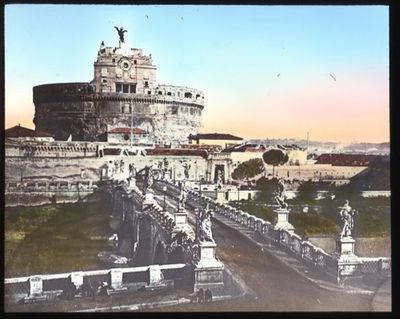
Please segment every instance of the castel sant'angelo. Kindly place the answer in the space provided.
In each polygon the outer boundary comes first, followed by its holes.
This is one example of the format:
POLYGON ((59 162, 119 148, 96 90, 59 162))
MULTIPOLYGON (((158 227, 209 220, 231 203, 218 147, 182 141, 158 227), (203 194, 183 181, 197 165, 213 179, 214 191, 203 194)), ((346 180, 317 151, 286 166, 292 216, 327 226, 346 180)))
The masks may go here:
POLYGON ((53 134, 57 140, 66 140, 71 136, 74 141, 105 141, 107 132, 112 129, 134 127, 144 130, 152 142, 159 145, 175 145, 187 142, 189 134, 197 134, 201 124, 201 113, 204 107, 204 92, 188 87, 157 84, 156 69, 151 55, 144 55, 141 49, 131 48, 126 44, 124 35, 127 31, 122 28, 116 28, 119 35, 119 46, 114 48, 105 46, 103 41, 98 52, 97 59, 94 63, 94 79, 90 82, 47 84, 33 87, 33 99, 35 106, 35 113, 34 122, 37 130, 43 131, 53 134))

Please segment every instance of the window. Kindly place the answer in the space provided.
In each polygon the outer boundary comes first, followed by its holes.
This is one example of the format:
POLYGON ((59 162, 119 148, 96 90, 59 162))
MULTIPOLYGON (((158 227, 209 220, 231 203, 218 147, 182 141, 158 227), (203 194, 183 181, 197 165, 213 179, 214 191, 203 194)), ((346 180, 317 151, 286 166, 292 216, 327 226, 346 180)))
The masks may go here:
POLYGON ((162 91, 158 91, 158 95, 162 95, 162 91))
POLYGON ((119 93, 136 93, 136 85, 134 84, 128 84, 116 83, 116 92, 119 93))
POLYGON ((186 92, 184 95, 185 98, 192 98, 192 94, 190 92, 186 92))
POLYGON ((172 95, 171 92, 167 92, 167 95, 170 96, 172 95))
POLYGON ((134 60, 134 64, 136 65, 137 64, 137 60, 134 60))
POLYGON ((178 90, 177 94, 179 98, 180 96, 180 92, 178 90))
POLYGON ((144 87, 147 88, 149 86, 148 81, 145 81, 144 83, 144 87))
POLYGON ((148 95, 151 95, 151 91, 147 91, 148 95))

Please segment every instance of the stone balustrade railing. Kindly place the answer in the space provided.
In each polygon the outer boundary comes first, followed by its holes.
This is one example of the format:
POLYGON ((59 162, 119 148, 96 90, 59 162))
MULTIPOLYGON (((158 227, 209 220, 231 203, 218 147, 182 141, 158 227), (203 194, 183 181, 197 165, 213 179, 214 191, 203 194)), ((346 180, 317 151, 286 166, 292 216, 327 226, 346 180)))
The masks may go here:
MULTIPOLYGON (((338 260, 337 256, 333 254, 329 254, 322 249, 316 246, 310 242, 301 238, 298 234, 287 230, 278 228, 269 222, 243 211, 226 204, 219 203, 208 197, 195 191, 190 191, 188 198, 193 206, 198 206, 205 207, 207 206, 217 214, 224 216, 259 233, 284 247, 303 260, 326 272, 336 276, 340 276, 338 268, 338 260)), ((367 273, 390 274, 391 270, 391 258, 367 258, 357 257, 358 267, 360 267, 360 273, 366 274, 367 273)))
POLYGON ((151 282, 152 278, 162 278, 169 280, 179 279, 175 270, 181 270, 185 268, 186 264, 166 264, 164 265, 152 265, 140 267, 117 268, 87 271, 42 275, 34 275, 25 277, 9 278, 4 278, 4 293, 6 298, 15 295, 21 300, 23 298, 43 298, 43 300, 50 299, 54 294, 58 295, 72 284, 79 290, 88 280, 106 282, 110 288, 117 289, 133 287, 150 285, 155 283, 151 282), (152 272, 161 272, 162 276, 152 276, 152 272))
POLYGON ((41 181, 19 182, 5 182, 5 193, 12 192, 93 192, 97 187, 96 183, 91 180, 80 180, 78 181, 74 180, 70 181, 62 180, 54 180, 50 181, 41 181))

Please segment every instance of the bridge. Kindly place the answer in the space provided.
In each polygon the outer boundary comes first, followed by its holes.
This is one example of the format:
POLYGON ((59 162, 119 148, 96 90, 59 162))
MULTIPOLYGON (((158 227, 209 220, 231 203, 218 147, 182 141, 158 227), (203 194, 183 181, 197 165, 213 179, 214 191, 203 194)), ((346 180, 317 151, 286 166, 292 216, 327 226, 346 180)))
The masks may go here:
MULTIPOLYGON (((216 200, 206 196, 197 190, 187 190, 187 200, 181 203, 182 187, 177 183, 156 180, 149 184, 145 170, 133 178, 118 178, 104 182, 103 187, 109 193, 113 208, 110 217, 110 226, 118 235, 118 254, 126 258, 130 268, 115 267, 105 270, 101 274, 115 293, 128 291, 141 286, 152 290, 170 286, 185 287, 189 291, 210 290, 215 297, 244 294, 251 297, 252 302, 234 302, 245 310, 251 304, 254 310, 299 310, 303 309, 335 310, 334 300, 342 300, 342 307, 354 310, 362 304, 362 310, 368 310, 376 287, 369 287, 359 280, 370 275, 378 282, 391 277, 391 258, 360 258, 342 248, 355 246, 351 242, 339 243, 337 254, 329 254, 297 235, 289 223, 287 212, 277 212, 278 222, 274 224, 218 201, 220 197, 217 190, 216 200), (200 214, 206 210, 213 211, 213 240, 204 240, 201 235, 200 214), (293 298, 293 287, 299 290, 305 299, 293 298), (164 268, 173 270, 174 276, 166 275, 164 268), (283 297, 281 301, 271 295, 271 291, 283 297), (129 272, 137 274, 143 273, 141 281, 129 272), (369 295, 368 303, 362 295, 369 295), (253 268, 261 262, 264 266, 253 268), (311 299, 319 300, 317 306, 311 299), (294 302, 289 307, 285 301, 294 302), (265 299, 265 295, 269 296, 269 304, 265 299), (342 295, 351 291, 353 295, 342 295)), ((23 283, 24 287, 18 296, 27 301, 40 298, 60 289, 49 290, 46 275, 23 278, 10 278, 5 281, 6 294, 15 295, 16 283, 23 283)), ((84 281, 97 274, 81 272, 62 276, 63 280, 74 283, 79 289, 84 281)))

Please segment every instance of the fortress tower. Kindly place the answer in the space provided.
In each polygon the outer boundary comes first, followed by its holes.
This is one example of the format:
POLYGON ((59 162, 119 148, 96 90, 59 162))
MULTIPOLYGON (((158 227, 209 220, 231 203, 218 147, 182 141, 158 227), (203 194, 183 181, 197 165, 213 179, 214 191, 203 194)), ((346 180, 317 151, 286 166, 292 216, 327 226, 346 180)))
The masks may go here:
POLYGON ((144 55, 141 49, 128 47, 120 33, 119 46, 114 48, 105 46, 103 41, 99 49, 97 59, 94 64, 94 79, 89 83, 69 83, 40 85, 33 88, 33 99, 35 106, 35 116, 34 121, 36 129, 54 134, 56 139, 65 140, 71 135, 73 140, 96 141, 106 140, 106 132, 116 127, 136 127, 146 131, 150 140, 156 144, 163 145, 187 143, 189 134, 197 134, 201 124, 201 113, 204 107, 204 93, 199 90, 181 86, 159 85, 156 80, 156 67, 153 63, 151 55, 144 55))

